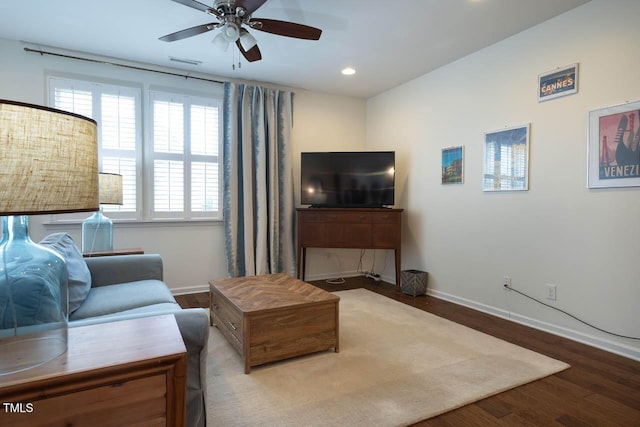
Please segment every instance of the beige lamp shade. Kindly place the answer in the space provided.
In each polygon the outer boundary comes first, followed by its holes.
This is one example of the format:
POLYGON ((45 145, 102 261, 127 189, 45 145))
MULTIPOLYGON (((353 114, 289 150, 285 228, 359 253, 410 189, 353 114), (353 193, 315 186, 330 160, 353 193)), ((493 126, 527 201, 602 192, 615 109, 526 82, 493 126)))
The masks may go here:
POLYGON ((107 173, 99 173, 99 204, 106 204, 123 205, 122 176, 123 175, 107 173))
POLYGON ((45 107, 4 100, 0 100, 0 215, 23 215, 93 211, 99 210, 97 125, 94 120, 78 115, 45 107))

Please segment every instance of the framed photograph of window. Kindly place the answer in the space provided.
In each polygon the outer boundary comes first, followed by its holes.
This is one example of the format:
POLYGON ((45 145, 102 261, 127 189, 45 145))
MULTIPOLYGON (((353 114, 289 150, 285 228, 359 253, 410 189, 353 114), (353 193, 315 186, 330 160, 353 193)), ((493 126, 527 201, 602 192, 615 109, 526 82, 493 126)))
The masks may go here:
POLYGON ((578 62, 558 69, 539 74, 538 79, 538 102, 554 99, 559 97, 577 93, 578 91, 578 62))
POLYGON ((442 184, 463 183, 464 177, 464 146, 458 146, 454 147, 442 148, 442 184))
POLYGON ((483 182, 483 191, 528 191, 529 153, 529 137, 530 123, 485 133, 484 139, 483 182))
POLYGON ((640 186, 640 101, 636 101, 592 111, 589 114, 588 151, 588 188, 627 187, 640 186))

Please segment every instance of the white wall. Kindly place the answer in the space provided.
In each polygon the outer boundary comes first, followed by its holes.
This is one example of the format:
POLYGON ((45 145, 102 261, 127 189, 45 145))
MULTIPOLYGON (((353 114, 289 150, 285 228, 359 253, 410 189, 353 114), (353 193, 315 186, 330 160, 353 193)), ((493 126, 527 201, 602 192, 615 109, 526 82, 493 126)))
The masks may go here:
MULTIPOLYGON (((361 99, 334 96, 306 91, 296 91, 294 102, 294 110, 295 114, 292 134, 295 156, 294 172, 296 193, 296 206, 300 206, 300 157, 299 153, 309 151, 356 151, 363 150, 365 146, 365 134, 366 102, 361 99), (312 107, 300 110, 300 104, 312 107)), ((360 250, 350 249, 332 249, 310 248, 307 253, 305 280, 315 280, 354 275, 358 266, 360 250)))
MULTIPOLYGON (((224 242, 224 230, 222 222, 180 224, 114 224, 114 248, 141 247, 148 253, 160 253, 163 257, 165 268, 165 280, 175 293, 209 290, 207 284, 210 279, 227 276, 224 242)), ((104 65, 40 55, 23 51, 24 45, 16 41, 0 39, 0 98, 42 105, 46 105, 46 88, 45 77, 47 73, 68 73, 111 81, 133 82, 145 88, 150 85, 208 93, 221 93, 221 86, 217 84, 104 65)), ((327 149, 363 149, 365 142, 365 100, 320 94, 295 89, 293 139, 296 162, 294 174, 297 190, 299 182, 299 151, 321 151, 327 149)), ((64 231, 69 232, 77 243, 81 242, 80 226, 57 226, 43 225, 49 220, 49 216, 30 216, 30 233, 33 240, 37 241, 51 232, 64 231)), ((311 250, 308 263, 317 271, 326 262, 324 257, 317 257, 311 250)))
POLYGON ((403 268, 418 268, 430 272, 429 287, 434 294, 559 333, 640 359, 640 342, 611 336, 583 325, 565 315, 502 289, 503 275, 511 276, 513 287, 608 331, 640 338, 640 188, 592 190, 586 189, 588 111, 640 99, 640 57, 638 53, 640 2, 633 0, 594 0, 588 4, 371 99, 367 102, 367 149, 396 149, 400 160, 396 168, 400 178, 397 203, 406 210, 403 237, 403 268), (530 189, 526 192, 482 193, 483 132, 531 122, 530 189), (579 93, 538 104, 536 96, 537 74, 576 62, 580 64, 579 93), (455 145, 465 146, 465 183, 460 185, 440 185, 441 148, 455 145), (557 284, 557 301, 549 301, 544 298, 545 284, 557 284))

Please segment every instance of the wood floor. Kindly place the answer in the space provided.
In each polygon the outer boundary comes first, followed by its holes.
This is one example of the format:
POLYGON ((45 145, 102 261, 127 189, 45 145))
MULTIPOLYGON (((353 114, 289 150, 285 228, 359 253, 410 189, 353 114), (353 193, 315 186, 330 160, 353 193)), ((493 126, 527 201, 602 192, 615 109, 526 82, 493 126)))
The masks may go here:
MULTIPOLYGON (((348 279, 343 285, 331 285, 322 281, 310 283, 329 291, 336 291, 357 288, 364 288, 499 338, 565 362, 571 365, 569 369, 546 378, 524 385, 416 424, 414 426, 608 426, 640 426, 640 363, 617 355, 448 302, 427 296, 412 297, 397 293, 392 285, 360 277, 348 279)), ((208 292, 175 297, 182 307, 208 307, 209 301, 208 292)))

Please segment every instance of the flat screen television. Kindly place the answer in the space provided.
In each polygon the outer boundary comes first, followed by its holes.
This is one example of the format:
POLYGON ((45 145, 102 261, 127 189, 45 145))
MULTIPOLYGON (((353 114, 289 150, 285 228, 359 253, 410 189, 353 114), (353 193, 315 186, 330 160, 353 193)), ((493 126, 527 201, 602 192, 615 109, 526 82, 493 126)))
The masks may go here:
POLYGON ((347 208, 362 207, 382 207, 394 204, 395 164, 395 151, 368 151, 366 152, 301 152, 301 204, 316 207, 343 207, 347 208))

